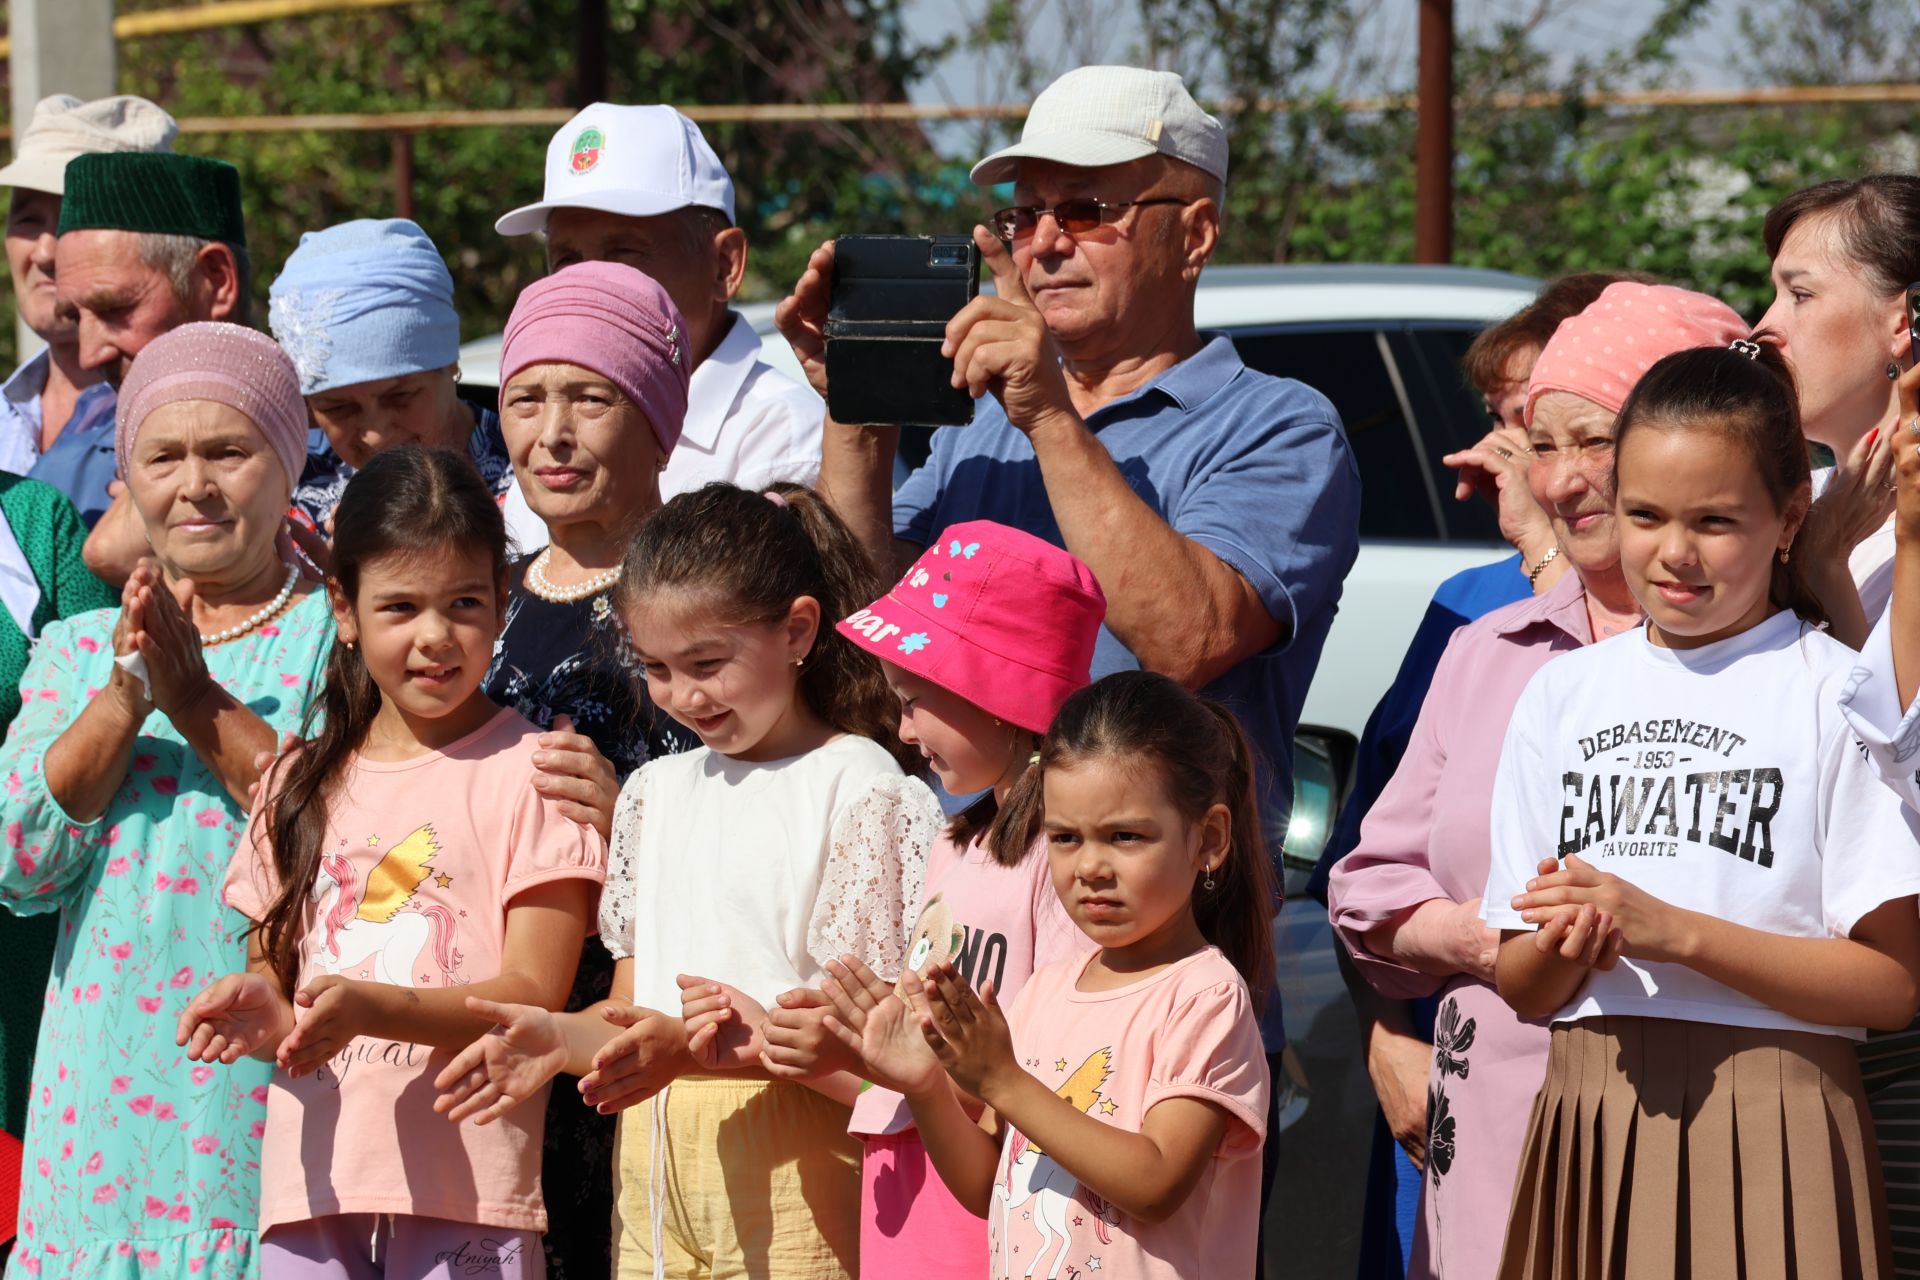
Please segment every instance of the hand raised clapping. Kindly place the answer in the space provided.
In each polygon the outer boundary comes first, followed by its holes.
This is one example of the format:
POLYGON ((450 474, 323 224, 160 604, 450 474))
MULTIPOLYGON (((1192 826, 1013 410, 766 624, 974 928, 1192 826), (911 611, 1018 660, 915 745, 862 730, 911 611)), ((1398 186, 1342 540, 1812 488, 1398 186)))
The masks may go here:
POLYGON ((945 1073, 923 1030, 924 1001, 919 1011, 908 1007, 895 990, 855 956, 825 963, 829 975, 820 989, 830 1002, 833 1011, 824 1018, 823 1027, 862 1061, 862 1075, 876 1084, 906 1095, 918 1094, 941 1083, 945 1073))
POLYGON ((113 638, 116 655, 140 654, 146 668, 148 693, 138 693, 138 681, 118 669, 113 679, 116 691, 135 705, 142 701, 172 717, 191 707, 212 685, 202 650, 202 638, 191 617, 195 585, 187 578, 168 586, 156 561, 142 557, 123 590, 122 609, 113 638))

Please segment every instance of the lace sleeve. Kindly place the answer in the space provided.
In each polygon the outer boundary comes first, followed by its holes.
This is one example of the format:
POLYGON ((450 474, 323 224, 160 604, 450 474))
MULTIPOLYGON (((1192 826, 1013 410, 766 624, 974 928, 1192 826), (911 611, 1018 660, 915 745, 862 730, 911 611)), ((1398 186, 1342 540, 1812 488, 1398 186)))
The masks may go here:
POLYGON ((946 820, 936 800, 923 782, 897 775, 875 779, 872 788, 846 808, 835 822, 819 895, 809 921, 808 948, 817 962, 850 953, 863 959, 878 974, 892 981, 902 968, 907 937, 922 890, 927 852, 946 820))
POLYGON ((633 947, 637 892, 635 880, 636 860, 639 855, 640 826, 647 770, 644 766, 629 777, 619 794, 612 822, 612 838, 609 846, 607 874, 600 900, 599 925, 602 943, 616 960, 631 957, 633 947))

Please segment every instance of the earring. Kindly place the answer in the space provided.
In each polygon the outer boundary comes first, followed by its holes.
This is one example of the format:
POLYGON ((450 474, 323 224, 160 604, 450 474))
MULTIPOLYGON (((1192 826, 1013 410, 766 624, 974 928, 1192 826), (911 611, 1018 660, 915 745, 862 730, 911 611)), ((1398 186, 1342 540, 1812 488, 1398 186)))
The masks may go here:
POLYGON ((793 657, 792 664, 797 670, 803 666, 805 659, 804 655, 793 657))
POLYGON ((1779 552, 1779 562, 1783 565, 1788 564, 1790 560, 1790 547, 1786 548, 1781 548, 1779 552))
POLYGON ((1886 368, 1886 378, 1890 381, 1894 381, 1898 379, 1900 375, 1900 369, 1898 363, 1890 360, 1886 368))
POLYGON ((1203 888, 1207 891, 1212 892, 1215 887, 1215 883, 1213 875, 1213 868, 1209 867, 1205 878, 1203 882, 1203 888))

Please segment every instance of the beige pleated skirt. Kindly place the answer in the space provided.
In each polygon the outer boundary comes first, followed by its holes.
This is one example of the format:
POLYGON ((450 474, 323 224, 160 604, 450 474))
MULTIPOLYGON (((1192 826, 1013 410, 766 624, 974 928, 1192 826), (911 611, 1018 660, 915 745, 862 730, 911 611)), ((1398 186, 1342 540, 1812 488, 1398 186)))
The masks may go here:
POLYGON ((1553 1027, 1547 1076, 1537 1096, 1517 1178, 1499 1280, 1840 1280, 1887 1280, 1892 1270, 1881 1169, 1853 1042, 1836 1035, 1738 1028, 1666 1019, 1608 1016, 1553 1027))

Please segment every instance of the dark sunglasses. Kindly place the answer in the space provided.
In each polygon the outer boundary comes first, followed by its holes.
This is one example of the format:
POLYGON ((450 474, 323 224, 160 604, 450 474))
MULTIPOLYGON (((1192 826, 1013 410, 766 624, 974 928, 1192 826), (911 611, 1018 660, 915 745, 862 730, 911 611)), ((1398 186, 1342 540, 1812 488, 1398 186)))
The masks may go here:
POLYGON ((1189 205, 1192 201, 1172 197, 1160 197, 1118 202, 1106 202, 1089 198, 1068 199, 1051 206, 1018 206, 1000 209, 991 214, 990 223, 999 239, 1010 241, 1027 238, 1033 234, 1042 214, 1050 214, 1062 231, 1070 235, 1081 234, 1092 230, 1129 208, 1159 205, 1189 205))

